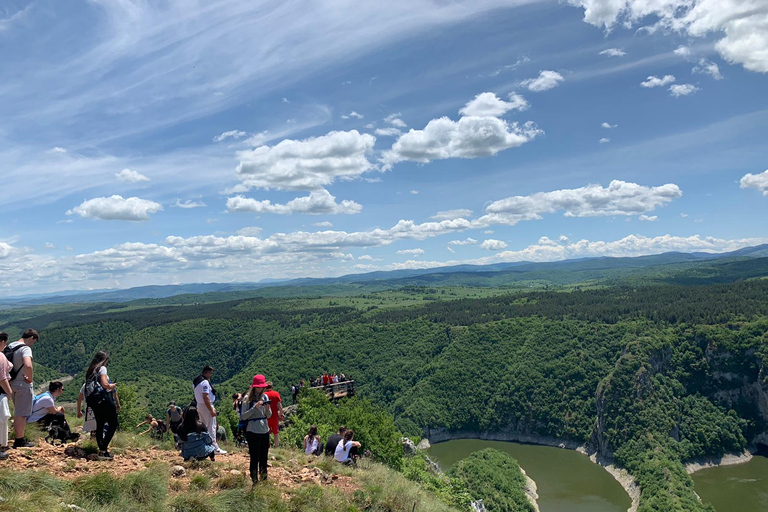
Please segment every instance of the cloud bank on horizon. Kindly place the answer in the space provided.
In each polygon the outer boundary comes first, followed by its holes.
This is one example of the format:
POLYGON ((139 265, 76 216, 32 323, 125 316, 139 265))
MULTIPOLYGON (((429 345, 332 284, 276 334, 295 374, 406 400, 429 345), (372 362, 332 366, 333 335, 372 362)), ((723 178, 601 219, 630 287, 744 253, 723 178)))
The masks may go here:
POLYGON ((768 212, 768 156, 761 133, 768 132, 768 39, 768 2, 761 0, 570 0, 565 4, 547 0, 481 0, 459 3, 419 0, 366 3, 338 0, 285 4, 217 0, 191 5, 183 0, 61 3, 54 0, 12 0, 0 10, 0 93, 0 167, 3 171, 6 209, 0 231, 0 295, 189 282, 337 275, 362 271, 598 256, 635 256, 671 251, 727 251, 768 241, 762 220, 768 212))

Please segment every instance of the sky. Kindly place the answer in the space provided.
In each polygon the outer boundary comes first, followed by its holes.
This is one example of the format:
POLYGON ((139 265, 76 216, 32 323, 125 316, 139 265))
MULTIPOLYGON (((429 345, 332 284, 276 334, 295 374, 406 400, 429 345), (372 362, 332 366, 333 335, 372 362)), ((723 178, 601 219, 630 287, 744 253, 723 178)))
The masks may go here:
POLYGON ((220 0, 4 0, 0 6, 0 296, 199 282, 241 282, 436 266, 701 251, 723 252, 768 241, 768 0, 391 0, 387 2, 220 0))

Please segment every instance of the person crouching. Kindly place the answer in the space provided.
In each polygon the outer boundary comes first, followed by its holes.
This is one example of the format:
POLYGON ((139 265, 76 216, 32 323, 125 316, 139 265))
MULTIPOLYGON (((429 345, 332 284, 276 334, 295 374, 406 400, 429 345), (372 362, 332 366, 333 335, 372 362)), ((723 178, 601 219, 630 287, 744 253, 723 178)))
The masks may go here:
POLYGON ((267 464, 270 441, 268 420, 272 413, 268 397, 264 394, 267 384, 264 375, 259 374, 254 376, 250 390, 243 396, 240 417, 241 421, 246 422, 245 433, 249 449, 250 461, 250 475, 253 482, 263 481, 267 480, 267 464))
POLYGON ((181 451, 181 455, 184 460, 188 461, 192 459, 201 460, 208 458, 215 461, 215 447, 206 426, 200 420, 197 408, 190 406, 184 414, 182 426, 178 430, 178 434, 182 442, 181 451))

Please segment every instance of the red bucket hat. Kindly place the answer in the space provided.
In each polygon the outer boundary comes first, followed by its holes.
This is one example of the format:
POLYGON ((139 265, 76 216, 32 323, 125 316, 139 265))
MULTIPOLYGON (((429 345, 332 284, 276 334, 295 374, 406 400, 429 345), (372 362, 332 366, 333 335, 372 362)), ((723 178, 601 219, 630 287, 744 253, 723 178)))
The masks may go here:
POLYGON ((253 377, 253 382, 251 386, 251 388, 263 388, 267 387, 267 383, 264 375, 260 374, 258 374, 253 377))

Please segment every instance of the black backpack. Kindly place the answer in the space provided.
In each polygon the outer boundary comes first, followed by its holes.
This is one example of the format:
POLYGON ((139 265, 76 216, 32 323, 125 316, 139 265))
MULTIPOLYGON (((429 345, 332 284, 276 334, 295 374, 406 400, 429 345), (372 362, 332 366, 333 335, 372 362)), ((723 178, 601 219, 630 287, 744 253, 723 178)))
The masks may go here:
POLYGON ((107 391, 102 386, 99 377, 98 372, 95 372, 91 377, 86 379, 84 394, 85 400, 87 405, 92 408, 99 406, 103 402, 108 399, 107 391))
MULTIPOLYGON (((13 365, 13 359, 16 352, 22 348, 26 347, 26 344, 22 343, 12 348, 8 345, 4 350, 3 348, 3 353, 11 364, 13 365)), ((10 381, 14 380, 23 367, 23 363, 18 369, 12 368, 10 372, 10 381)))

